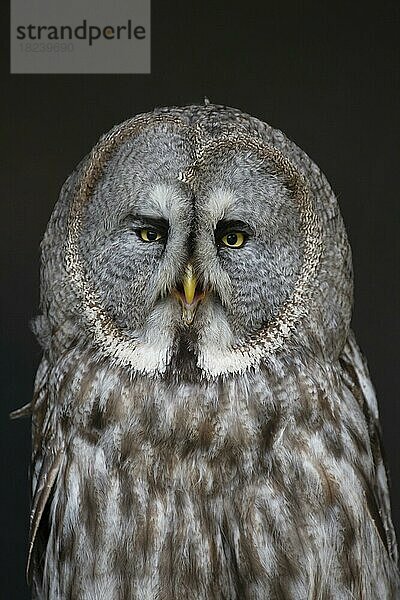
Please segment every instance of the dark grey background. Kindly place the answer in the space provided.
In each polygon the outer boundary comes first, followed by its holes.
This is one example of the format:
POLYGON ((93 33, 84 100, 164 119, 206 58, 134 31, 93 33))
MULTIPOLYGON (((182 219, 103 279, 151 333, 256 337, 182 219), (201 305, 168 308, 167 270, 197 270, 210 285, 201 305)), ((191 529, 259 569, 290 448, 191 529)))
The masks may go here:
POLYGON ((280 3, 264 2, 261 8, 252 3, 163 2, 154 0, 152 10, 152 75, 68 75, 8 75, 8 20, 4 14, 2 104, 3 137, 2 152, 1 268, 2 338, 0 361, 2 372, 1 433, 2 484, 1 489, 2 578, 0 597, 15 599, 30 597, 24 581, 29 496, 27 478, 30 447, 29 421, 8 422, 8 412, 30 400, 34 375, 41 354, 28 328, 28 321, 38 310, 39 243, 63 180, 102 133, 117 122, 158 105, 193 103, 207 96, 214 102, 240 107, 288 133, 322 167, 337 194, 353 248, 356 290, 353 326, 367 358, 379 398, 385 446, 392 479, 392 502, 396 525, 400 520, 400 455, 397 448, 400 413, 398 398, 399 291, 398 260, 399 209, 398 149, 399 125, 399 10, 395 2, 379 2, 369 9, 367 3, 330 3, 330 10, 317 2, 280 3))

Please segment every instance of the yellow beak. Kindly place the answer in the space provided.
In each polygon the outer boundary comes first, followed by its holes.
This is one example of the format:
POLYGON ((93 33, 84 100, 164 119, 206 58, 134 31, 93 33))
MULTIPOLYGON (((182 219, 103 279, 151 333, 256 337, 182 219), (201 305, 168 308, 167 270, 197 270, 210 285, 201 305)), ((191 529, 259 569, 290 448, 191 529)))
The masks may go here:
POLYGON ((197 280, 194 274, 192 265, 189 263, 186 268, 182 283, 186 302, 190 305, 193 301, 195 296, 197 280))

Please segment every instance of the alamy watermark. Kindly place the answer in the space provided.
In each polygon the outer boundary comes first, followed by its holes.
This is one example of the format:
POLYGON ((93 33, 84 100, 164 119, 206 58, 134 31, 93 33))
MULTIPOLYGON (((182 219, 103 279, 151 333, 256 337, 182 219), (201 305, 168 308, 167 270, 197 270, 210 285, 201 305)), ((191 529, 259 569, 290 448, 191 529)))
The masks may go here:
POLYGON ((150 0, 115 0, 111 3, 107 0, 94 0, 82 2, 78 0, 11 0, 11 73, 150 73, 150 0))

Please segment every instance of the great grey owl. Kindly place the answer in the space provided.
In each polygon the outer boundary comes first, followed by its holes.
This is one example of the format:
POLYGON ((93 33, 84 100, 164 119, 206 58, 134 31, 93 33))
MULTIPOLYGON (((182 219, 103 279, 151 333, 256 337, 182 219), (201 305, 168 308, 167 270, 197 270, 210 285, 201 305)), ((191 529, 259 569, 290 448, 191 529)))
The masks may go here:
POLYGON ((377 404, 366 366, 351 330, 352 272, 350 249, 336 199, 323 174, 307 155, 279 131, 238 110, 207 103, 200 106, 155 109, 118 125, 105 135, 66 181, 42 242, 41 313, 33 325, 45 355, 38 370, 31 407, 33 430, 33 491, 29 569, 35 599, 136 600, 392 599, 398 597, 397 551, 380 440, 377 404))

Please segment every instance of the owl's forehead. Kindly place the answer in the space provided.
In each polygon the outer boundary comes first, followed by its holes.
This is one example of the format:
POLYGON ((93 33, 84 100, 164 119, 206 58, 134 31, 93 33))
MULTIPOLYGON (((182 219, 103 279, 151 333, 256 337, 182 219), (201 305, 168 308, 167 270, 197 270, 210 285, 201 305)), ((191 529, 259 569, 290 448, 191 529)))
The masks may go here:
POLYGON ((205 134, 201 135, 196 130, 196 135, 160 126, 152 128, 145 129, 128 139, 118 147, 106 165, 105 172, 108 177, 120 179, 136 179, 140 181, 182 180, 182 172, 188 171, 195 164, 198 183, 208 180, 214 176, 228 178, 232 181, 243 183, 244 170, 247 170, 246 176, 264 176, 268 174, 269 166, 267 162, 259 159, 255 152, 245 147, 240 149, 226 148, 222 150, 219 146, 220 140, 225 140, 225 132, 221 131, 219 137, 211 137, 205 134), (208 155, 207 161, 198 161, 204 150, 210 146, 216 146, 208 155))
POLYGON ((222 147, 219 143, 225 132, 220 130, 217 138, 199 134, 193 135, 163 125, 147 129, 128 139, 117 149, 106 164, 95 193, 97 200, 104 200, 111 213, 128 208, 148 215, 168 219, 178 219, 189 212, 193 215, 202 214, 213 221, 223 218, 244 218, 246 214, 262 216, 265 207, 272 203, 279 209, 279 205, 287 205, 291 194, 285 183, 285 179, 271 162, 260 158, 252 148, 242 147, 222 147), (204 148, 211 147, 206 160, 202 160, 204 148))

